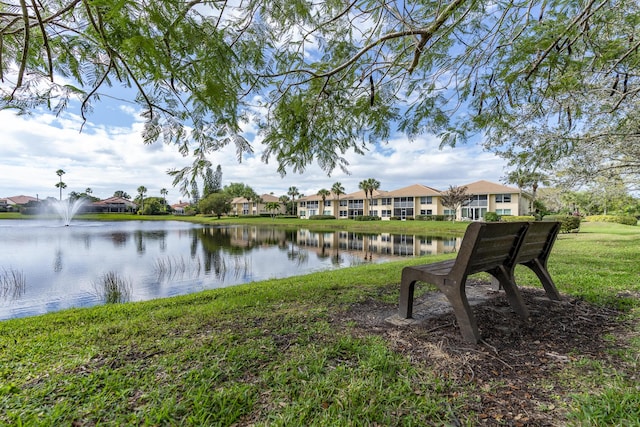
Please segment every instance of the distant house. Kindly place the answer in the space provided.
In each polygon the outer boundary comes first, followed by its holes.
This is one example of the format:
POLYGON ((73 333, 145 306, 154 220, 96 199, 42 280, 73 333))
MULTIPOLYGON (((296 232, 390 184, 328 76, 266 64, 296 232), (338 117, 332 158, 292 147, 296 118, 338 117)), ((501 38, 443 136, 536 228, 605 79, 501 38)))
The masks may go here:
POLYGON ((38 202, 40 199, 30 196, 20 195, 18 196, 14 196, 0 199, 0 209, 10 211, 15 210, 19 210, 23 206, 27 205, 31 202, 38 202))
POLYGON ((278 214, 284 214, 286 207, 280 202, 278 197, 270 194, 264 194, 260 196, 260 202, 251 201, 244 197, 237 197, 233 199, 231 203, 232 205, 231 214, 236 216, 257 215, 267 215, 272 213, 266 210, 266 204, 268 203, 275 202, 280 204, 279 209, 275 212, 278 214))
POLYGON ((132 212, 137 209, 137 204, 130 201, 121 197, 112 197, 100 201, 94 202, 89 206, 87 210, 98 213, 121 213, 132 212))
POLYGON ((18 196, 15 196, 7 198, 8 205, 18 205, 20 206, 28 204, 30 202, 38 202, 39 200, 40 199, 34 197, 22 195, 18 196))
POLYGON ((179 203, 171 205, 170 207, 172 208, 174 214, 179 215, 184 215, 185 213, 185 208, 186 208, 191 205, 189 204, 191 203, 179 201, 179 203))

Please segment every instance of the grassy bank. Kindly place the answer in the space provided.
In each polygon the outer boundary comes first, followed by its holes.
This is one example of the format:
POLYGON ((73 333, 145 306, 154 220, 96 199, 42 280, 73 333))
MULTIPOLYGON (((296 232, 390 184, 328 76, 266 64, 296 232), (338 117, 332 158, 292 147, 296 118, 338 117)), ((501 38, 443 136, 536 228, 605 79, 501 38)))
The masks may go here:
MULTIPOLYGON (((441 425, 445 424, 476 425, 487 421, 486 414, 471 410, 486 395, 494 394, 498 384, 459 379, 396 351, 393 342, 376 333, 357 334, 358 321, 336 322, 335 317, 350 311, 355 304, 370 300, 392 306, 397 300, 401 267, 427 261, 423 258, 386 264, 361 266, 147 302, 69 310, 48 315, 0 322, 0 424, 15 425, 308 425, 441 425)), ((622 364, 582 354, 569 359, 560 373, 549 374, 548 384, 563 383, 562 392, 549 388, 554 403, 538 409, 557 412, 560 424, 593 425, 635 425, 640 415, 639 363, 640 269, 640 228, 611 224, 585 224, 580 234, 560 235, 548 266, 561 292, 582 297, 594 303, 625 309, 625 320, 634 319, 635 327, 625 331, 624 341, 617 332, 605 338, 611 342, 611 352, 622 364)), ((539 286, 532 274, 517 270, 520 285, 539 286)), ((448 256, 429 257, 429 263, 448 256)))
MULTIPOLYGON (((284 227, 297 227, 315 230, 347 230, 357 232, 369 232, 373 233, 388 232, 440 235, 446 235, 457 234, 462 235, 468 223, 462 222, 437 221, 357 221, 349 219, 335 220, 309 220, 279 217, 274 219, 265 217, 224 217, 220 219, 210 216, 149 215, 123 214, 83 214, 75 216, 75 220, 118 221, 138 220, 153 221, 163 221, 168 220, 189 222, 213 225, 234 225, 239 224, 284 227)), ((25 216, 18 213, 0 213, 0 219, 34 219, 38 217, 25 216)))

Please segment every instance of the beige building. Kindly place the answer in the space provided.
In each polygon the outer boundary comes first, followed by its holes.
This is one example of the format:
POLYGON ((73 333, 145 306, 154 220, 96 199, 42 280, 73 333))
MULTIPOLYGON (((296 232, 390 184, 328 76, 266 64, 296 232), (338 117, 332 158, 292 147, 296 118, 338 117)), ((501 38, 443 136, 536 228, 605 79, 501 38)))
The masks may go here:
POLYGON ((297 202, 299 218, 309 218, 315 215, 332 215, 338 218, 352 218, 365 215, 377 216, 384 220, 388 220, 392 218, 402 219, 413 219, 425 215, 455 215, 457 219, 472 220, 481 220, 487 212, 494 212, 500 215, 527 215, 531 210, 531 196, 516 188, 482 180, 465 185, 470 199, 454 213, 443 205, 441 197, 444 192, 421 184, 416 184, 391 191, 374 190, 373 195, 366 195, 362 190, 337 197, 333 192, 323 200, 320 196, 314 195, 302 197, 297 202))
POLYGON ((271 194, 264 194, 260 196, 260 201, 253 201, 243 197, 237 197, 232 200, 231 204, 232 206, 230 214, 235 216, 258 215, 271 215, 273 212, 267 211, 266 207, 267 203, 275 202, 280 204, 277 211, 275 211, 276 214, 284 214, 286 211, 286 206, 279 201, 279 198, 271 194))

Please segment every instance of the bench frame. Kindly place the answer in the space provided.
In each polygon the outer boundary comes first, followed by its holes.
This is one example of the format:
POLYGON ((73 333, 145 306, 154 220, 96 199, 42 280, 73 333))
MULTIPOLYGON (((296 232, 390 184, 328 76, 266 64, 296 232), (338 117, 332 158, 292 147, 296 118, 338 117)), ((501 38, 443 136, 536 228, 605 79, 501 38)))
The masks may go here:
POLYGON ((522 264, 534 271, 542 283, 549 298, 559 300, 560 296, 547 269, 547 261, 561 224, 554 222, 512 222, 510 223, 472 223, 467 228, 457 257, 453 260, 407 267, 403 268, 400 290, 399 317, 408 319, 412 317, 415 284, 419 281, 436 285, 444 294, 452 306, 463 337, 467 342, 478 343, 481 339, 476 320, 467 299, 465 291, 466 280, 469 275, 482 272, 490 273, 505 291, 510 305, 523 320, 528 321, 529 313, 515 282, 514 273, 516 265, 522 264))

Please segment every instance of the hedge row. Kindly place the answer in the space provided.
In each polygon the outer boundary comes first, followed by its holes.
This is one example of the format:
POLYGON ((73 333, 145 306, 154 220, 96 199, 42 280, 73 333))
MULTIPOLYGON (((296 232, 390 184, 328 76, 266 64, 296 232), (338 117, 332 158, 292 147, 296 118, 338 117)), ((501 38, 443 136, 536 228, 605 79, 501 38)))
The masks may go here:
POLYGON ((535 221, 535 217, 531 215, 523 216, 522 216, 505 215, 500 218, 501 221, 506 222, 510 222, 529 221, 535 221))
POLYGON ((376 221, 381 220, 381 218, 377 216, 357 216, 353 218, 356 221, 376 221))
POLYGON ((309 219, 314 220, 332 220, 336 219, 336 217, 332 215, 311 215, 309 218, 309 219))
POLYGON ((594 215, 592 216, 586 216, 584 221, 593 222, 608 222, 617 223, 625 225, 629 225, 633 226, 637 225, 638 221, 635 216, 627 215, 594 215))
POLYGON ((452 216, 448 215, 417 215, 415 220, 424 221, 448 221, 453 219, 452 216))
POLYGON ((560 233, 578 232, 580 227, 581 218, 579 216, 567 215, 548 215, 543 218, 543 221, 557 221, 561 222, 560 233))

